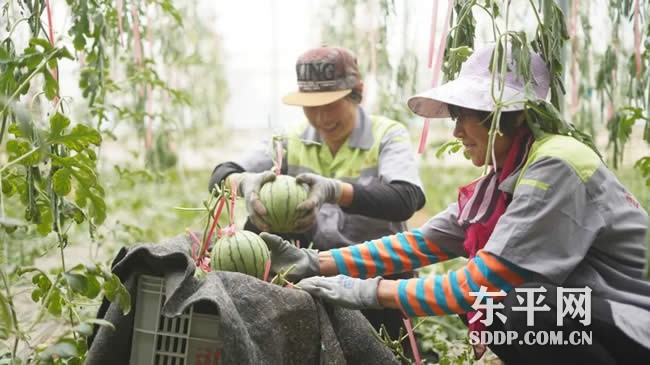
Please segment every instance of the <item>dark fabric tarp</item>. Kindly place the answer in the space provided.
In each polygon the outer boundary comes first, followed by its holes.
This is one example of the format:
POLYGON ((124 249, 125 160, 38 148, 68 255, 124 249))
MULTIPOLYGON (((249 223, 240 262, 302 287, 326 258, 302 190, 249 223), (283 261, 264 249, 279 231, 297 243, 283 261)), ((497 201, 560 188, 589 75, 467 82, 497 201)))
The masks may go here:
MULTIPOLYGON (((191 242, 186 236, 181 235, 165 242, 154 244, 139 244, 121 249, 112 264, 112 270, 122 281, 131 295, 134 307, 137 291, 137 279, 142 274, 165 277, 166 300, 162 309, 163 315, 170 317, 178 316, 190 305, 198 303, 218 316, 218 332, 221 345, 219 364, 399 364, 389 349, 380 344, 372 334, 370 325, 359 311, 353 311, 315 301, 309 294, 296 289, 283 288, 243 274, 217 271, 209 273, 202 280, 194 277, 194 264, 188 255, 191 242)), ((89 348, 86 365, 117 364, 129 364, 135 308, 127 315, 123 315, 118 306, 104 299, 96 315, 115 324, 115 330, 104 327, 96 327, 93 336, 89 338, 89 348)))

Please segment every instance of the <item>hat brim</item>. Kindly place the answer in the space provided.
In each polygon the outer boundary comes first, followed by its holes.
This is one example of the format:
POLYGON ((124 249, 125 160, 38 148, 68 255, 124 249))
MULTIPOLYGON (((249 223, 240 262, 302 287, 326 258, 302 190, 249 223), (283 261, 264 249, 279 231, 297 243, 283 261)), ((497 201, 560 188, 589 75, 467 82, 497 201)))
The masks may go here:
POLYGON ((351 93, 353 89, 345 89, 347 90, 342 90, 323 92, 294 92, 287 95, 282 99, 283 103, 290 105, 301 106, 320 106, 329 104, 341 99, 351 93))
MULTIPOLYGON (((490 112, 494 110, 496 105, 492 95, 492 80, 476 77, 462 77, 435 88, 433 88, 411 97, 407 101, 408 107, 417 115, 428 118, 443 118, 450 117, 447 105, 450 104, 474 110, 490 112)), ((506 103, 509 105, 503 107, 501 111, 512 111, 523 110, 526 96, 523 90, 519 90, 505 85, 501 99, 501 103, 506 103)), ((496 86, 493 94, 497 97, 501 94, 496 86)))

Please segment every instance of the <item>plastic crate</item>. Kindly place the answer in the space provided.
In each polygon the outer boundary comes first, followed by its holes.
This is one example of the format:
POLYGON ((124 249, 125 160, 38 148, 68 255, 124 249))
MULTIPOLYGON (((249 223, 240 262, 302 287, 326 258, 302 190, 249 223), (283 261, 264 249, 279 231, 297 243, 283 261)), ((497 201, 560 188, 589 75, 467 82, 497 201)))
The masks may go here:
POLYGON ((130 361, 130 365, 215 365, 219 363, 220 347, 218 339, 218 316, 211 314, 207 314, 196 305, 190 307, 179 316, 171 318, 163 316, 161 313, 165 298, 164 278, 145 275, 141 275, 138 280, 138 284, 130 361))

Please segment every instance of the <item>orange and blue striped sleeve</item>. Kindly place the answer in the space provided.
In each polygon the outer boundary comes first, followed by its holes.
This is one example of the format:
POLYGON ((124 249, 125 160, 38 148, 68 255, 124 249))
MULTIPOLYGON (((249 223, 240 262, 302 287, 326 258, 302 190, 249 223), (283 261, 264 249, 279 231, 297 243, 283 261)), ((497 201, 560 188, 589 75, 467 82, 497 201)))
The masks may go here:
MULTIPOLYGON (((396 301, 407 316, 428 316, 450 314, 460 314, 474 311, 472 305, 478 296, 471 296, 469 292, 479 292, 481 286, 487 287, 487 292, 498 292, 502 290, 507 293, 515 287, 530 280, 533 273, 495 255, 479 250, 476 256, 468 261, 465 266, 457 270, 441 275, 433 275, 415 279, 399 280, 395 294, 396 301)), ((491 296, 496 300, 503 300, 503 296, 491 296)))
POLYGON ((333 256, 340 274, 361 278, 367 278, 411 271, 416 268, 444 261, 457 256, 449 252, 425 237, 418 228, 410 231, 399 233, 395 235, 388 236, 343 248, 330 250, 333 256))

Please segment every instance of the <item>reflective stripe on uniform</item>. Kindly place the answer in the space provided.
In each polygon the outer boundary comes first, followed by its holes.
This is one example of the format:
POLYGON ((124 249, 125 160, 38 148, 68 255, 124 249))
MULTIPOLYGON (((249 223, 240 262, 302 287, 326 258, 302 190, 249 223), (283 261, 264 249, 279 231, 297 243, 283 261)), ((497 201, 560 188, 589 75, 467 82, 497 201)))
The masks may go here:
POLYGON ((304 130, 308 127, 308 123, 304 122, 301 128, 295 128, 295 132, 288 138, 287 153, 289 174, 293 175, 305 172, 312 172, 324 176, 342 179, 348 181, 355 181, 361 176, 377 176, 379 155, 382 139, 391 129, 401 126, 396 122, 385 118, 372 116, 369 122, 371 130, 372 141, 370 148, 352 147, 348 142, 342 145, 336 155, 332 156, 331 152, 325 144, 312 141, 305 141, 301 139, 304 130))

